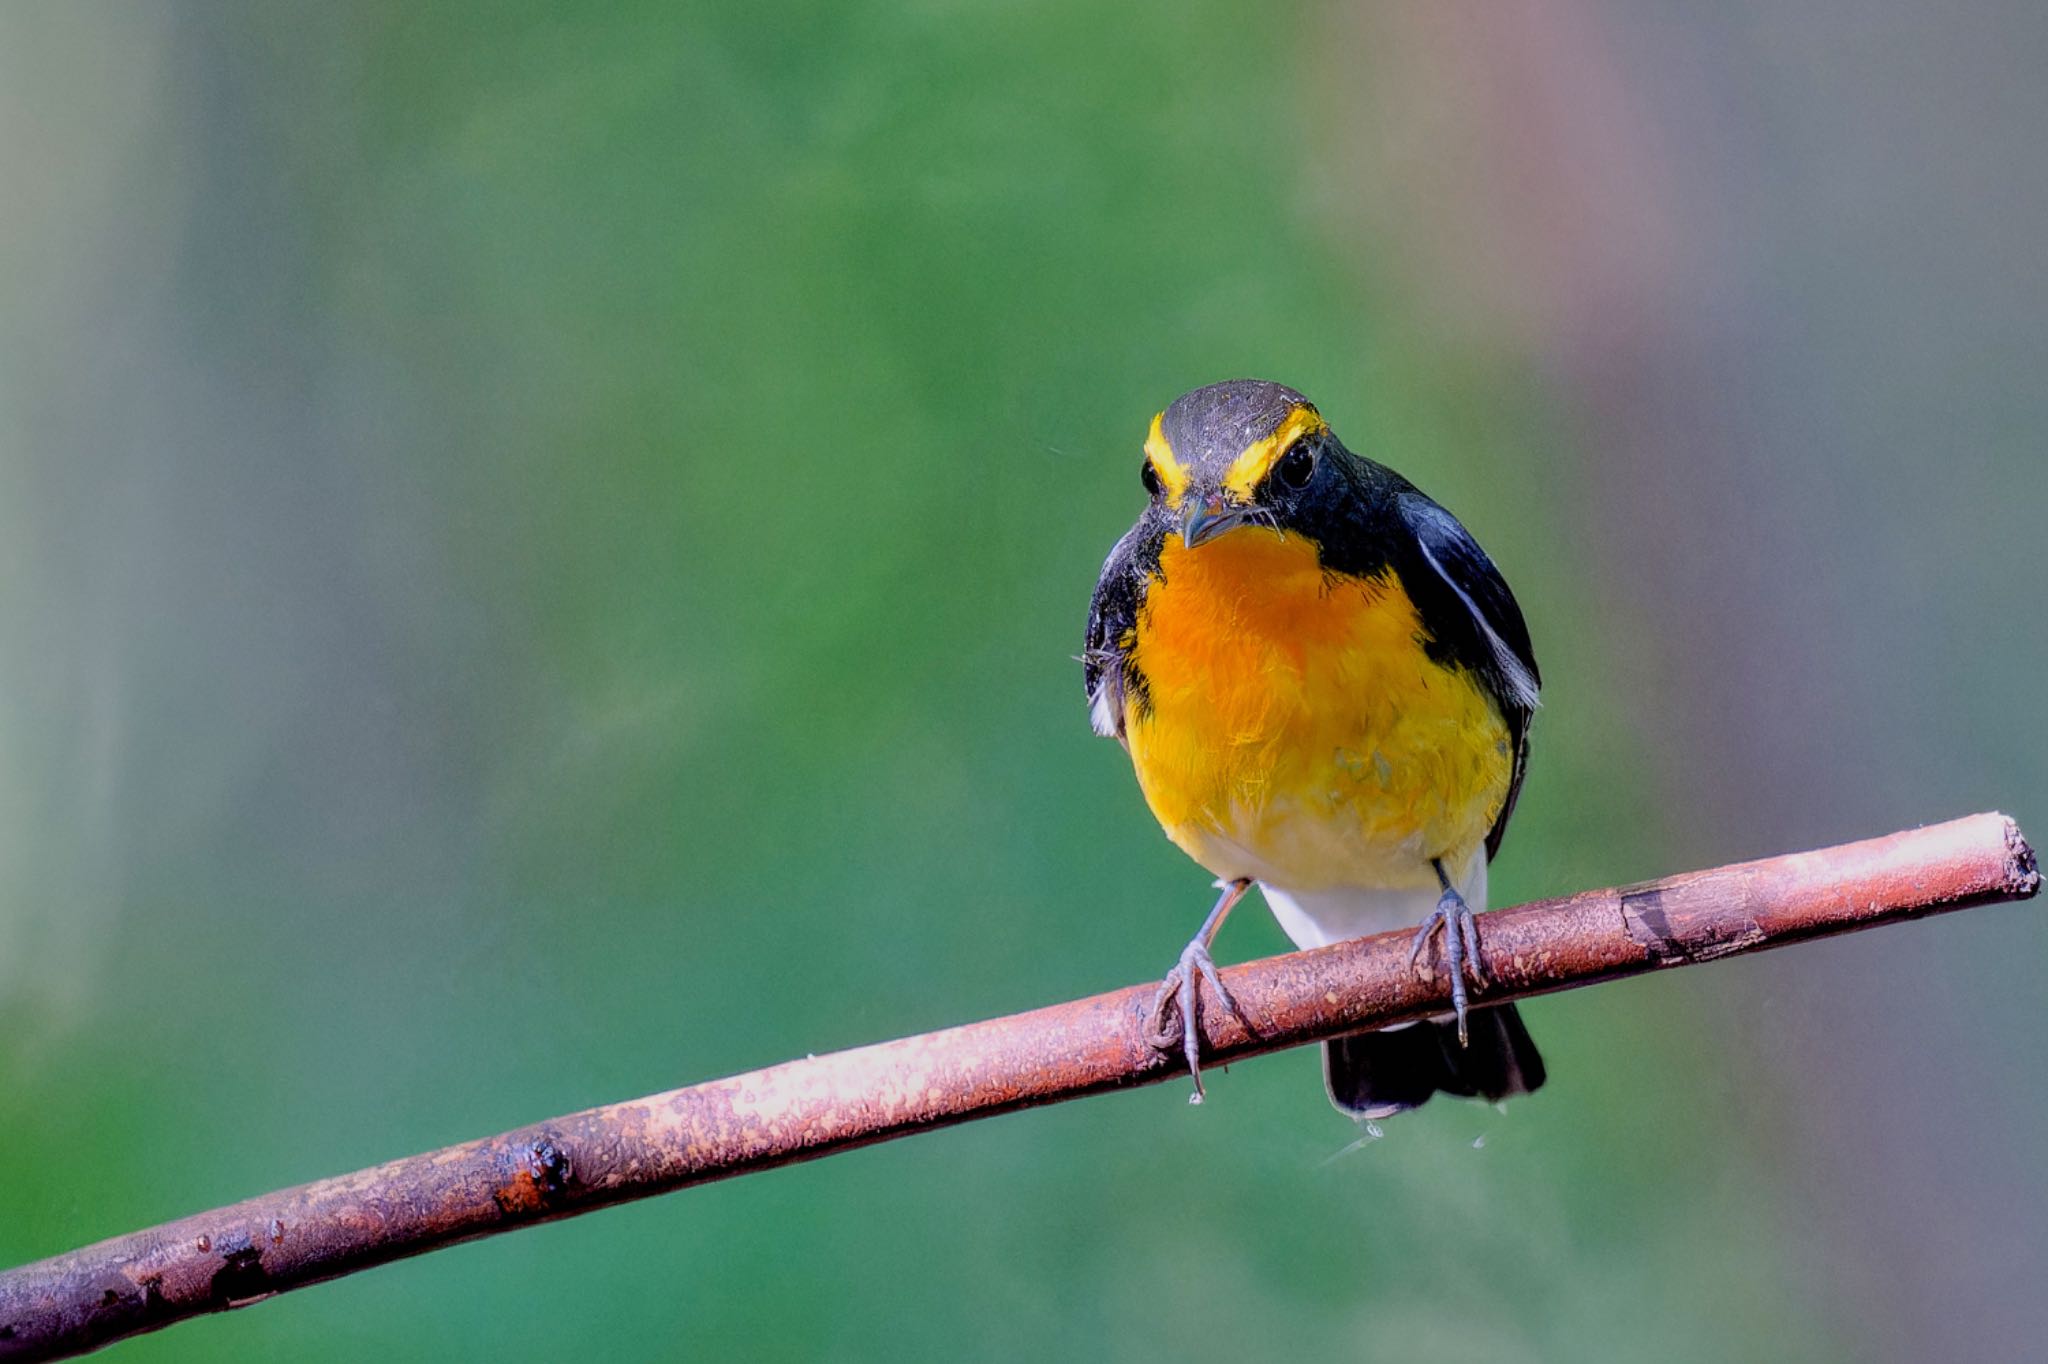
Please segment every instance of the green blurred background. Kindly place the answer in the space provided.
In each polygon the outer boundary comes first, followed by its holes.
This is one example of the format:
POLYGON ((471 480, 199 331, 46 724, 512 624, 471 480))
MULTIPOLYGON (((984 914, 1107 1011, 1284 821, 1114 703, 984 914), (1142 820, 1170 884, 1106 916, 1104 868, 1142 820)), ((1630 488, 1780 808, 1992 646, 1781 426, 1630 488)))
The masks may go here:
MULTIPOLYGON (((2039 496, 2048 428, 2048 12, 2037 3, 1336 5, 545 5, 12 3, 0 9, 0 792, 0 1263, 586 1105, 1156 977, 1206 908, 1206 880, 1158 835, 1117 748, 1088 734, 1074 655, 1100 557, 1140 507, 1136 455, 1149 416, 1183 388, 1248 373, 1304 388, 1349 439, 1456 508, 1507 569, 1531 622, 1548 684, 1528 790, 1494 877, 1500 903, 2004 807, 2048 834, 2039 496)), ((1439 1102, 1355 1150, 1305 1051, 1235 1067, 1193 1111, 1182 1084, 995 1120, 440 1253, 118 1347, 123 1358, 1458 1359, 2012 1359, 2048 1337, 2043 946, 2038 910, 2008 907, 1529 1005, 1554 1078, 1507 1111, 1439 1102)), ((1226 957, 1284 946, 1256 912, 1225 935, 1226 957)))

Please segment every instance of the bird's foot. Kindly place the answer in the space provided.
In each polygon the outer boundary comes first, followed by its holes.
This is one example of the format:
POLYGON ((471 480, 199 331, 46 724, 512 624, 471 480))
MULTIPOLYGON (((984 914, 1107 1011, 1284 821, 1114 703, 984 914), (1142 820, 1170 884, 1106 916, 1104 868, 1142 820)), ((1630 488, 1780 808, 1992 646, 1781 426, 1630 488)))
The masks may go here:
POLYGON ((1486 983, 1476 926, 1476 915, 1458 892, 1446 884, 1434 910, 1427 916, 1414 937, 1409 957, 1410 965, 1414 965, 1437 932, 1442 929, 1445 963, 1450 973, 1452 1002, 1456 1017, 1460 1046, 1468 1045, 1467 1017, 1468 1007, 1466 976, 1482 986, 1486 983))
POLYGON ((1185 946, 1175 967, 1166 975, 1152 1003, 1146 1039, 1160 1052, 1182 1051, 1195 1085, 1190 1103, 1200 1104, 1205 1095, 1200 1072, 1199 982, 1205 981, 1226 1010, 1249 1029, 1249 1023, 1221 981, 1204 938, 1199 935, 1185 946))

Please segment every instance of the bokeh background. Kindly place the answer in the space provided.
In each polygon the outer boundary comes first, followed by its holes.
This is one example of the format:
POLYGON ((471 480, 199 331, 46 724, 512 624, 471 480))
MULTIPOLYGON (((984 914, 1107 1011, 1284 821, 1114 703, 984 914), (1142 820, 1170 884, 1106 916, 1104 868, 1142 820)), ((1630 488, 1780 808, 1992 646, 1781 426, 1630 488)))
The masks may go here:
MULTIPOLYGON (((1356 447, 1399 467, 1465 517, 1517 585, 1549 682, 1522 812, 1494 873, 1500 903, 2004 807, 2048 835, 2040 523, 2048 417, 2048 9, 2031 2, 1095 5, 14 3, 0 13, 0 1263, 574 1108, 1157 976, 1206 908, 1205 879, 1157 834, 1118 750, 1088 734, 1074 654, 1100 557, 1140 507, 1136 454, 1149 415, 1188 386, 1250 373, 1304 388, 1356 447)), ((1529 1005, 1554 1078, 1507 1111, 1440 1102, 1367 1143, 1326 1107, 1309 1051, 1235 1067, 1193 1111, 1182 1084, 1009 1117, 440 1253, 117 1347, 124 1358, 1420 1359, 2013 1359, 2048 1337, 2048 1037, 2039 910, 2009 906, 1529 1005)), ((1249 912, 1224 937, 1226 957, 1280 950, 1271 921, 1249 912)))

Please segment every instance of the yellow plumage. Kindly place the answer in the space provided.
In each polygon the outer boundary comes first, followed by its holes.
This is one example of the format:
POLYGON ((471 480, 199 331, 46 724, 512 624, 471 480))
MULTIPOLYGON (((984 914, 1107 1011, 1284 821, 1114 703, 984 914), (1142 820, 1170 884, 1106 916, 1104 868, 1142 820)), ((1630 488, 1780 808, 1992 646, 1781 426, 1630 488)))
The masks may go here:
POLYGON ((1461 863, 1480 847, 1505 802, 1514 768, 1510 734, 1497 706, 1469 671, 1430 660, 1417 611, 1394 573, 1366 579, 1324 573, 1314 544, 1290 532, 1245 525, 1191 551, 1170 535, 1137 618, 1130 659, 1144 678, 1149 709, 1127 699, 1126 736, 1143 794, 1172 841, 1221 878, 1250 878, 1304 892, 1336 887, 1435 888, 1432 857, 1461 863))
POLYGON ((1139 474, 1150 501, 1106 559, 1091 602, 1083 665, 1092 728, 1125 743, 1148 804, 1173 842, 1219 877, 1220 896, 1156 994, 1148 1029, 1155 1044, 1182 1054, 1200 1093, 1202 996, 1236 1012, 1209 949, 1225 916, 1255 881, 1286 935, 1304 949, 1412 925, 1412 960, 1436 941, 1450 982, 1450 1017, 1325 1043, 1325 1086, 1340 1111, 1368 1121, 1412 1108, 1439 1092, 1498 1100, 1542 1086, 1545 1066, 1512 1005, 1471 1006, 1468 979, 1483 980, 1477 913, 1486 907, 1489 863, 1519 792, 1541 681, 1520 608, 1491 559, 1453 515, 1387 466, 1351 452, 1302 394, 1272 382, 1236 379, 1185 393, 1153 420, 1139 474))

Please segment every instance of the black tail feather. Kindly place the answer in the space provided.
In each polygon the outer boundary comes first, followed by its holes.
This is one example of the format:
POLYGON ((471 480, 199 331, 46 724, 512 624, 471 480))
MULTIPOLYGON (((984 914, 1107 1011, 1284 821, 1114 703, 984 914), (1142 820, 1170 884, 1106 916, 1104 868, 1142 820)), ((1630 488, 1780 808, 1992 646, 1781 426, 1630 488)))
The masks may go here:
POLYGON ((1425 1021, 1391 1030, 1353 1034, 1324 1043, 1325 1075, 1330 1099, 1340 1110, 1360 1119, 1379 1119, 1421 1105, 1437 1092, 1497 1101, 1513 1095, 1535 1092, 1547 1078, 1543 1061, 1512 1003, 1474 1010, 1468 1015, 1469 1045, 1461 1047, 1455 1021, 1425 1021))

